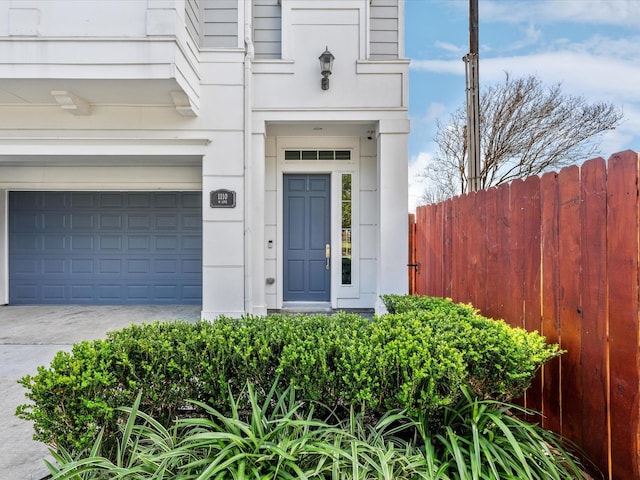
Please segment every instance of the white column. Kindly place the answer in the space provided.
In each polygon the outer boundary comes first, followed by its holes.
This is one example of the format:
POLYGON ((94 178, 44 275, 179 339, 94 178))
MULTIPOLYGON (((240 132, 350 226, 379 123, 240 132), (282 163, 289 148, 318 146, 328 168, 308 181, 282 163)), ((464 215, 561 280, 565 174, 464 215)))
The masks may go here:
POLYGON ((0 190, 0 305, 7 305, 9 300, 8 293, 8 192, 5 190, 0 190))
POLYGON ((264 122, 254 122, 252 137, 251 156, 246 174, 248 178, 247 207, 247 259, 245 272, 247 288, 246 311, 256 315, 266 315, 267 311, 265 293, 265 166, 265 144, 266 136, 264 122))
POLYGON ((203 285, 202 318, 213 322, 220 315, 239 317, 245 313, 245 257, 244 252, 245 238, 245 194, 242 160, 242 152, 243 146, 241 133, 232 132, 214 137, 209 153, 203 156, 203 230, 202 235, 203 257, 203 285), (221 189, 229 190, 235 194, 236 205, 230 208, 210 207, 210 191, 221 189))
POLYGON ((409 121, 404 119, 397 120, 381 120, 379 126, 377 159, 378 171, 378 199, 379 203, 377 269, 377 288, 376 313, 384 313, 384 306, 379 298, 380 295, 393 293, 404 294, 408 292, 408 274, 407 270, 408 246, 408 229, 407 225, 408 207, 408 143, 409 121))

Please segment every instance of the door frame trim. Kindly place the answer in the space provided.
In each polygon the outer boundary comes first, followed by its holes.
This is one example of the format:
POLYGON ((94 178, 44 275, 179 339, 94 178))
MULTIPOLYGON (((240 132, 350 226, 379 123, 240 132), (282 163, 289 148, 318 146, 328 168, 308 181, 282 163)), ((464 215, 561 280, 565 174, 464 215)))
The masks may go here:
MULTIPOLYGON (((305 179, 305 202, 303 219, 304 225, 304 230, 309 236, 304 235, 304 260, 305 266, 303 270, 304 276, 303 283, 307 286, 300 292, 291 292, 288 299, 283 301, 283 305, 292 302, 301 302, 305 303, 316 302, 330 304, 331 296, 331 285, 333 278, 331 268, 326 269, 326 246, 330 247, 331 243, 332 218, 331 205, 332 197, 331 185, 332 175, 315 173, 311 174, 289 173, 283 173, 283 178, 290 178, 305 179), (314 221, 308 201, 310 197, 316 198, 316 190, 309 191, 312 178, 321 180, 323 185, 322 196, 325 217, 320 227, 322 234, 322 247, 320 252, 317 248, 310 251, 312 241, 311 234, 320 222, 314 221), (307 263, 312 259, 316 261, 321 260, 315 256, 321 254, 324 259, 321 274, 325 288, 314 293, 311 289, 311 285, 306 283, 311 273, 311 263, 307 263), (290 297, 303 297, 295 299, 290 297), (315 228, 309 228, 312 224, 315 228)), ((289 221, 283 216, 283 240, 282 251, 283 263, 286 259, 291 260, 298 255, 290 251, 286 251, 284 240, 290 235, 284 235, 286 222, 288 229, 287 233, 291 234, 291 229, 296 227, 296 224, 289 221)), ((283 201, 286 197, 287 202, 283 202, 283 208, 289 207, 288 198, 299 196, 299 190, 287 190, 287 196, 284 189, 283 194, 283 201)), ((285 272, 286 268, 283 268, 283 284, 287 279, 285 272)), ((283 288, 283 298, 285 292, 283 288)))
MULTIPOLYGON (((284 268, 283 255, 283 214, 284 210, 283 199, 283 182, 284 174, 329 174, 331 178, 331 244, 332 252, 341 252, 341 173, 350 173, 352 177, 352 190, 359 193, 360 149, 360 138, 356 136, 344 137, 302 137, 276 136, 276 143, 276 247, 276 303, 278 310, 283 308, 284 268), (351 150, 351 160, 318 161, 320 160, 306 161, 302 160, 284 161, 284 151, 297 149, 323 150, 351 150)), ((360 298, 359 261, 359 195, 354 195, 352 202, 353 246, 352 255, 354 259, 351 285, 342 285, 341 276, 341 255, 331 255, 331 284, 330 301, 332 309, 338 308, 338 298, 360 298)))

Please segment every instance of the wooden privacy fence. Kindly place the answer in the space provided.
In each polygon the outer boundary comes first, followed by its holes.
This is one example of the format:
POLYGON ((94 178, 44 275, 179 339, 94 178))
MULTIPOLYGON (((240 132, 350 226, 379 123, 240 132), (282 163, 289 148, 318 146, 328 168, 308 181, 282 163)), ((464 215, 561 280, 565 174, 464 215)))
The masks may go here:
POLYGON ((639 420, 639 155, 631 150, 612 155, 607 162, 599 158, 555 172, 455 198, 417 209, 409 262, 418 264, 415 280, 415 292, 472 304, 488 317, 505 319, 509 324, 540 332, 568 352, 545 365, 526 395, 526 406, 542 412, 542 424, 576 442, 609 479, 623 480, 640 479, 639 420))

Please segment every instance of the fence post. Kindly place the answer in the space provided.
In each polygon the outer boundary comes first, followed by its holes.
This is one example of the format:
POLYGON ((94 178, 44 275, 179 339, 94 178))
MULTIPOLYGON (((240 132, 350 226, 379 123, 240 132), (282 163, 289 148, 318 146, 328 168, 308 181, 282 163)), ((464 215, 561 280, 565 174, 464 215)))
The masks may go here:
POLYGON ((417 271, 416 254, 416 229, 415 214, 408 214, 408 237, 409 241, 408 248, 408 290, 409 294, 416 294, 416 275, 417 271))

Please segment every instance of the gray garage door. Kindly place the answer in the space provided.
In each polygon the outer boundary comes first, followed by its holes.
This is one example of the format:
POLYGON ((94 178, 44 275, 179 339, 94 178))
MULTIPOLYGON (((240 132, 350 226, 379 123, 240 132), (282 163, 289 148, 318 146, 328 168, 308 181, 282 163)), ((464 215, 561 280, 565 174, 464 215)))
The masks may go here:
POLYGON ((9 192, 9 297, 12 304, 200 304, 202 296, 202 241, 201 192, 9 192))

